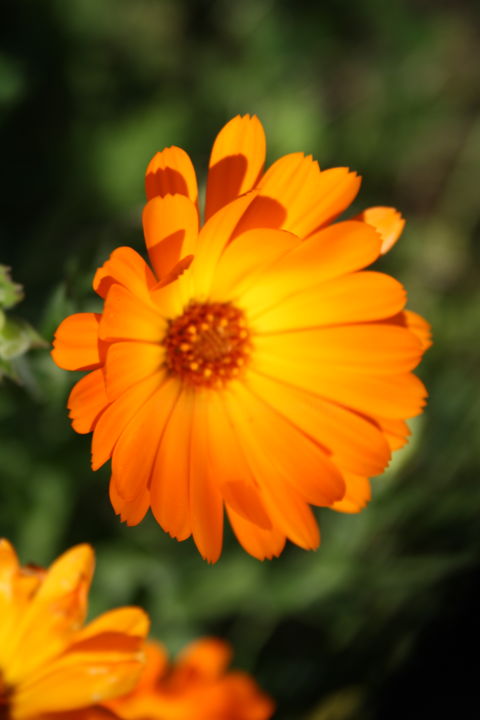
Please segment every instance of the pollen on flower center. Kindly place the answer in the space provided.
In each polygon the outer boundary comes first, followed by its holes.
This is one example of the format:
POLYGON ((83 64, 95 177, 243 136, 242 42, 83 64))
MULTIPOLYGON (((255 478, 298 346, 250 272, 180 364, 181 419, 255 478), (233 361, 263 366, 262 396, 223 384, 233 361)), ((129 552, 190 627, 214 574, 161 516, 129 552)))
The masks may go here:
POLYGON ((182 315, 170 321, 163 343, 166 348, 166 365, 169 372, 189 384, 196 386, 219 387, 229 380, 238 376, 241 369, 249 359, 250 339, 243 312, 229 303, 203 303, 191 302, 182 315))

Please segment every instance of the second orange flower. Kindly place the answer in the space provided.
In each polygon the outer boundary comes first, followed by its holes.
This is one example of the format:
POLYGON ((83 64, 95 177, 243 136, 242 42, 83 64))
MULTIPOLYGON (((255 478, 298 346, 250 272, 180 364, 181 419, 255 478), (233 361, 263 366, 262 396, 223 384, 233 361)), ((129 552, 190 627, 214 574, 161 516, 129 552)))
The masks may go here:
POLYGON ((299 152, 282 157, 264 173, 265 135, 255 115, 233 118, 217 136, 210 157, 204 225, 200 228, 197 183, 191 160, 181 148, 170 147, 154 156, 146 172, 147 201, 142 219, 150 265, 135 250, 120 246, 96 273, 93 289, 105 300, 102 314, 82 313, 68 317, 57 330, 53 358, 62 369, 91 371, 74 386, 68 402, 74 430, 92 434, 92 465, 95 470, 112 458, 110 497, 116 512, 131 526, 140 522, 150 507, 161 528, 180 541, 192 535, 201 555, 213 563, 221 554, 224 510, 241 545, 259 559, 280 555, 287 538, 309 550, 319 546, 319 531, 310 504, 356 513, 370 497, 369 477, 382 473, 393 451, 403 445, 409 432, 404 420, 421 412, 427 392, 413 372, 429 342, 428 325, 421 317, 405 310, 406 294, 402 285, 386 274, 365 269, 396 242, 404 222, 393 208, 369 208, 352 220, 333 222, 355 199, 361 179, 344 167, 321 171, 317 163, 299 152))

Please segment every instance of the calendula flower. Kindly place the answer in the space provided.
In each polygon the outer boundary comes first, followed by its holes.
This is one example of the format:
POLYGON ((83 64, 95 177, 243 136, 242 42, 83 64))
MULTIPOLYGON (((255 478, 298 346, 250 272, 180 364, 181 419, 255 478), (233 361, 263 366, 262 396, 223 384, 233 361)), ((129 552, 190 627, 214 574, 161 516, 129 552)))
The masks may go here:
POLYGON ((224 642, 215 638, 204 638, 189 646, 175 662, 171 665, 163 647, 155 642, 146 645, 147 663, 139 683, 131 693, 107 704, 121 720, 266 720, 272 716, 274 708, 272 700, 260 691, 253 679, 244 672, 227 670, 231 657, 231 648, 224 642))
POLYGON ((221 553, 224 510, 241 545, 260 559, 279 555, 287 538, 307 550, 319 546, 319 530, 310 504, 350 512, 361 510, 371 496, 368 478, 383 472, 393 450, 401 446, 409 433, 405 419, 421 413, 427 392, 412 371, 429 342, 427 322, 405 309, 406 294, 402 285, 387 274, 364 269, 395 243, 404 222, 393 208, 370 208, 352 220, 332 222, 349 206, 359 190, 360 178, 344 167, 322 171, 311 157, 296 153, 279 158, 264 174, 265 136, 257 117, 236 117, 219 132, 211 154, 206 193, 205 224, 200 228, 196 176, 186 152, 174 146, 156 154, 147 168, 143 224, 150 267, 135 250, 120 246, 96 273, 93 285, 104 302, 102 313, 81 313, 68 317, 57 330, 52 358, 63 369, 91 371, 73 389, 68 402, 74 430, 92 434, 92 465, 95 470, 112 457, 110 496, 116 512, 131 526, 141 521, 150 506, 161 528, 180 541, 192 535, 203 557, 214 563, 221 553))
POLYGON ((102 716, 103 711, 90 706, 128 692, 138 680, 144 661, 144 639, 148 630, 148 620, 142 609, 126 607, 108 612, 83 627, 87 606, 87 598, 93 571, 93 550, 87 545, 76 546, 58 558, 47 571, 31 566, 21 567, 12 546, 5 540, 0 540, 0 719, 5 720, 89 720, 102 716))

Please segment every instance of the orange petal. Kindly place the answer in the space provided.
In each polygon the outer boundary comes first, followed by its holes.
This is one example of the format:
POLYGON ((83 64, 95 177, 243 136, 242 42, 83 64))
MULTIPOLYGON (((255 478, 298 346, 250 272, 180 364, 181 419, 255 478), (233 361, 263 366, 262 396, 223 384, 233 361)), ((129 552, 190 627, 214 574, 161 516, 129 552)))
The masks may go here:
POLYGON ((110 481, 109 490, 109 496, 115 513, 120 516, 121 521, 126 523, 129 526, 134 526, 140 523, 146 515, 150 505, 150 492, 146 490, 142 492, 132 501, 125 500, 117 491, 117 481, 112 477, 110 481))
POLYGON ((345 490, 343 479, 340 472, 330 461, 326 451, 270 406, 239 383, 235 389, 235 400, 243 410, 250 417, 249 426, 257 447, 262 448, 265 455, 269 457, 270 475, 275 478, 279 488, 286 483, 293 487, 298 494, 309 503, 317 505, 329 505, 343 496, 345 490))
MULTIPOLYGON (((362 271, 340 277, 305 291, 297 290, 294 294, 268 309, 257 311, 253 299, 249 315, 253 321, 252 325, 256 333, 272 333, 304 329, 325 325, 334 325, 348 323, 368 322, 389 317, 403 308, 406 301, 406 293, 404 288, 397 280, 386 274, 369 271, 362 271)), ((269 300, 262 296, 260 303, 264 307, 269 300)), ((258 288, 257 297, 262 292, 258 288)))
MULTIPOLYGON (((266 445, 260 441, 258 435, 252 425, 252 420, 255 416, 251 407, 257 408, 258 404, 249 406, 248 399, 245 407, 239 401, 240 385, 231 383, 225 394, 228 413, 245 450, 246 457, 260 487, 269 514, 275 527, 300 546, 306 549, 315 549, 320 541, 319 531, 313 513, 297 491, 282 478, 281 483, 277 464, 272 467, 272 458, 275 458, 276 447, 274 443, 266 445)), ((275 424, 272 428, 272 436, 276 429, 275 424)), ((294 451, 286 447, 285 452, 294 451)), ((300 457, 302 468, 304 459, 300 457)))
POLYGON ((168 274, 183 256, 194 254, 198 232, 198 215, 197 208, 191 200, 183 195, 167 195, 164 197, 154 196, 145 206, 143 213, 143 226, 148 253, 159 281, 168 274))
POLYGON ((317 162, 302 153, 295 153, 282 157, 273 164, 261 179, 256 188, 259 196, 248 209, 237 229, 237 233, 260 227, 282 228, 291 232, 301 238, 305 238, 336 217, 351 204, 360 187, 360 178, 346 168, 334 168, 321 172, 317 162))
POLYGON ((188 154, 181 148, 174 146, 164 149, 156 154, 148 164, 145 177, 146 196, 149 201, 152 197, 180 194, 186 196, 195 204, 198 197, 198 190, 195 170, 188 154))
POLYGON ((369 480, 365 477, 358 476, 351 473, 345 473, 346 491, 344 498, 332 505, 332 509, 338 511, 346 513, 358 513, 367 505, 371 498, 371 489, 369 480))
POLYGON ((223 251, 227 246, 239 219, 254 197, 254 193, 250 193, 233 201, 223 208, 208 220, 200 232, 192 269, 194 280, 195 295, 200 299, 204 299, 208 297, 215 274, 216 268, 223 251))
POLYGON ((417 337, 421 343, 424 351, 426 351, 432 344, 431 326, 421 315, 409 310, 405 310, 403 313, 406 325, 417 337))
POLYGON ((405 421, 397 419, 375 417, 374 420, 378 424, 386 439, 392 451, 399 449, 406 444, 411 433, 410 429, 405 421))
POLYGON ((132 421, 126 425, 113 450, 112 459, 112 466, 113 480, 118 494, 128 501, 133 501, 146 491, 149 482, 153 464, 163 432, 179 394, 179 385, 175 379, 170 378, 150 396, 138 411, 132 421))
POLYGON ((160 312, 156 307, 145 304, 122 286, 114 284, 111 288, 105 301, 104 311, 100 321, 99 330, 100 338, 108 341, 117 340, 140 340, 158 343, 162 341, 165 333, 166 323, 160 312))
POLYGON ((366 209, 357 216, 357 219, 361 220, 375 228, 379 233, 382 239, 381 253, 384 254, 390 250, 397 241, 401 234, 405 225, 405 221, 401 215, 395 208, 378 206, 366 209))
POLYGON ((314 361, 300 364, 297 357, 296 365, 279 357, 270 356, 268 362, 262 357, 262 365, 256 356, 254 368, 263 374, 327 399, 358 411, 363 414, 403 419, 417 415, 422 411, 427 393, 421 381, 412 374, 393 374, 371 375, 364 372, 360 373, 354 368, 323 367, 314 361))
POLYGON ((259 274, 267 270, 273 263, 281 258, 284 254, 298 245, 298 239, 293 235, 284 231, 265 229, 257 229, 240 235, 226 247, 218 263, 209 297, 213 301, 225 302, 239 298, 245 290, 254 285, 259 274))
POLYGON ((226 508, 230 523, 238 541, 247 552, 254 557, 260 560, 269 559, 279 556, 284 548, 286 539, 284 534, 275 528, 268 530, 261 528, 257 525, 250 522, 233 510, 231 506, 227 503, 226 508))
POLYGON ((353 412, 298 389, 249 372, 248 385, 258 395, 304 433, 315 440, 332 454, 341 467, 344 476, 344 470, 369 476, 377 475, 383 471, 390 458, 390 452, 382 432, 377 428, 376 424, 353 412))
POLYGON ((109 403, 105 390, 104 374, 102 369, 98 369, 85 376, 75 384, 69 396, 67 405, 69 410, 69 416, 72 421, 72 426, 75 431, 82 434, 91 432, 97 419, 100 414, 109 403))
POLYGON ((161 281, 159 281, 153 290, 153 295, 155 298, 155 292, 178 279, 190 266, 194 258, 194 255, 188 255, 180 260, 173 266, 171 270, 166 273, 161 281))
POLYGON ((212 563, 217 561, 221 553, 223 537, 223 503, 218 481, 208 467, 209 463, 208 447, 211 442, 216 442, 215 434, 216 428, 208 425, 207 412, 210 390, 203 391, 195 391, 192 421, 189 472, 190 480, 190 512, 193 537, 199 551, 204 559, 212 563))
POLYGON ((205 215, 206 219, 237 197, 251 190, 255 185, 263 169, 266 151, 266 142, 264 130, 257 116, 237 116, 228 122, 216 137, 210 157, 206 196, 206 208, 205 215))
POLYGON ((168 655, 164 646, 158 642, 154 641, 149 641, 145 643, 145 648, 146 663, 139 682, 134 692, 140 694, 142 690, 153 689, 168 670, 168 655))
POLYGON ((271 523, 260 495, 257 485, 245 458, 243 451, 225 408, 221 393, 211 393, 208 405, 208 424, 211 430, 209 445, 209 468, 212 475, 217 480, 224 500, 231 506, 234 511, 249 521, 265 529, 271 529, 271 523))
POLYGON ((190 507, 189 494, 190 438, 193 413, 193 394, 187 390, 180 395, 174 408, 164 432, 152 473, 151 486, 151 507, 155 518, 162 528, 172 536, 180 540, 186 539, 191 533, 190 507))
POLYGON ((417 365, 421 355, 421 347, 416 337, 407 330, 393 325, 374 323, 321 328, 259 336, 255 338, 254 369, 268 375, 271 368, 279 366, 286 368, 290 366, 292 376, 318 373, 319 377, 325 372, 345 372, 388 375, 407 372, 417 365))
POLYGON ((135 384, 157 372, 163 372, 163 365, 165 353, 165 348, 159 344, 129 341, 112 343, 108 348, 106 356, 104 369, 106 393, 110 401, 115 400, 128 389, 135 384))
POLYGON ((363 223, 349 221, 337 224, 318 232, 286 253, 276 262, 255 278, 255 283, 247 288, 242 299, 243 304, 258 311, 265 307, 270 307, 297 291, 316 287, 322 283, 365 267, 377 259, 380 247, 380 238, 374 230, 363 223))
POLYGON ((248 483, 240 480, 223 482, 221 486, 221 492, 225 502, 239 515, 263 529, 271 529, 271 521, 267 513, 258 491, 253 483, 248 483))
POLYGON ((152 272, 141 256, 130 247, 119 247, 114 250, 108 260, 96 272, 93 282, 93 288, 102 298, 106 297, 113 283, 119 283, 134 295, 148 303, 151 303, 149 291, 155 284, 156 280, 152 272))
POLYGON ((54 361, 60 368, 68 370, 87 370, 95 368, 100 362, 98 343, 98 331, 101 315, 93 313, 79 313, 70 316, 63 320, 56 331, 51 354, 54 361))
POLYGON ((176 668, 190 668, 204 678, 213 680, 221 676, 226 670, 232 659, 232 651, 230 645, 226 642, 218 638, 210 637, 204 637, 192 643, 186 647, 178 657, 176 663, 176 668))
POLYGON ((147 400, 151 397, 164 381, 164 374, 159 372, 134 385, 123 393, 118 399, 109 405, 99 419, 95 426, 92 439, 92 469, 96 470, 108 460, 119 437, 123 430, 147 400))

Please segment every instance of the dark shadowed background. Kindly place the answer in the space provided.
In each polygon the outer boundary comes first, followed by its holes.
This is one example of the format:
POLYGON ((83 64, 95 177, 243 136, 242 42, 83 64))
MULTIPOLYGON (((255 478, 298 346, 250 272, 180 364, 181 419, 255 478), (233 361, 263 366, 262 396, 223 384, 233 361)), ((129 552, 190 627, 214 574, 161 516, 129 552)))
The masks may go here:
POLYGON ((192 638, 205 633, 217 633, 233 641, 237 666, 249 669, 278 701, 278 720, 368 720, 459 717, 477 697, 478 666, 467 655, 478 654, 480 585, 480 290, 479 199, 480 177, 480 6, 473 1, 401 0, 328 1, 222 0, 2 0, 0 31, 1 263, 11 265, 14 279, 25 286, 25 300, 12 311, 33 325, 47 341, 64 315, 97 307, 90 284, 95 269, 118 244, 142 248, 141 219, 144 168, 154 152, 174 143, 190 152, 203 182, 211 144, 219 128, 236 113, 258 113, 267 132, 269 161, 292 150, 312 153, 323 167, 348 165, 364 177, 358 208, 374 204, 398 206, 408 220, 403 238, 381 265, 407 285, 410 306, 431 320, 435 342, 419 371, 432 395, 426 413, 412 423, 413 438, 382 478, 374 480, 374 501, 358 517, 320 511, 323 544, 316 554, 290 546, 279 561, 261 563, 246 555, 227 532, 225 553, 216 567, 206 566, 189 541, 180 544, 166 536, 151 519, 132 529, 121 526, 108 504, 108 469, 93 474, 89 467, 89 438, 74 434, 64 407, 73 376, 54 367, 47 350, 36 349, 14 360, 20 385, 6 377, 0 385, 0 533, 14 541, 24 562, 47 563, 73 543, 89 540, 97 549, 97 570, 91 602, 92 614, 117 604, 140 603, 151 613, 154 633, 175 651, 192 638))

